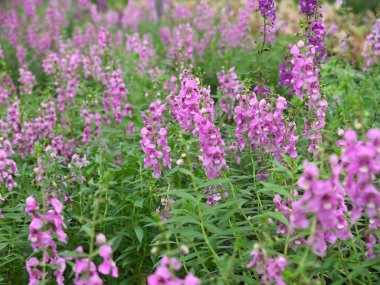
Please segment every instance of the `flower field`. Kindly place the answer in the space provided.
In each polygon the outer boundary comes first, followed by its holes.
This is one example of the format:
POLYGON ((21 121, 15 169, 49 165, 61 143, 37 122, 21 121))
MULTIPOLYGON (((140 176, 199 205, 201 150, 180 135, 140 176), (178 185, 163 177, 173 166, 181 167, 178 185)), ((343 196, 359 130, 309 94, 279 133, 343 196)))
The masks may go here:
POLYGON ((0 2, 0 284, 61 285, 143 284, 154 285, 247 284, 380 285, 380 1, 376 0, 217 0, 117 0, 7 0, 0 2))

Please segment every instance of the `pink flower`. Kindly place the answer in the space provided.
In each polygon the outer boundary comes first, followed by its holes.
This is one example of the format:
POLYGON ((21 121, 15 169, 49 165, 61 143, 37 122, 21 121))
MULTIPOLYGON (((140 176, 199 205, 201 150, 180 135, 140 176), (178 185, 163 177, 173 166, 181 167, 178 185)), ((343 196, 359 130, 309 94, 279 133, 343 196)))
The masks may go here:
POLYGON ((352 237, 345 216, 347 209, 344 198, 346 193, 343 187, 340 183, 339 178, 342 168, 338 162, 338 158, 333 155, 330 159, 330 163, 332 171, 332 176, 326 180, 318 180, 319 173, 317 167, 307 162, 304 163, 304 170, 303 174, 297 183, 304 191, 302 198, 292 203, 292 209, 290 218, 291 228, 306 228, 311 224, 308 217, 312 214, 315 215, 316 221, 315 231, 308 239, 314 253, 321 256, 325 256, 327 248, 327 242, 334 243, 337 239, 346 240, 352 237))
POLYGON ((249 268, 255 267, 256 271, 261 277, 261 284, 271 284, 272 280, 273 281, 277 282, 274 284, 283 285, 287 284, 283 280, 281 273, 285 270, 287 263, 287 259, 281 256, 274 258, 268 258, 267 256, 266 249, 262 248, 257 244, 255 244, 254 248, 250 254, 252 257, 251 261, 248 263, 246 267, 249 268))
MULTIPOLYGON (((74 283, 76 285, 102 285, 103 283, 102 279, 99 276, 96 269, 96 265, 91 261, 87 258, 76 258, 75 261, 75 267, 74 272, 75 276, 74 283)), ((83 252, 83 251, 82 247, 79 247, 75 250, 80 253, 83 252)))
POLYGON ((111 43, 112 39, 112 38, 106 28, 102 27, 99 29, 98 38, 98 42, 99 46, 103 48, 104 49, 111 43))
POLYGON ((34 75, 29 71, 22 68, 19 69, 20 76, 19 81, 21 85, 20 88, 20 93, 23 94, 32 95, 33 88, 36 82, 36 79, 34 75))
POLYGON ((196 277, 190 273, 183 279, 178 278, 174 275, 175 271, 180 270, 182 266, 179 261, 175 258, 170 258, 163 256, 161 263, 156 269, 153 275, 149 275, 147 281, 148 285, 200 285, 200 280, 196 277))
POLYGON ((99 272, 103 274, 103 275, 107 275, 111 274, 113 278, 117 278, 118 276, 118 270, 115 263, 111 258, 112 250, 111 244, 109 245, 102 245, 99 250, 99 256, 103 258, 103 263, 100 264, 98 268, 99 272))
POLYGON ((168 96, 172 107, 171 111, 175 120, 179 123, 184 133, 191 133, 198 137, 202 154, 202 159, 205 171, 209 179, 220 177, 222 170, 226 168, 224 142, 219 131, 213 123, 214 117, 214 102, 211 98, 210 93, 210 88, 199 88, 199 79, 194 78, 187 70, 184 70, 181 76, 181 88, 177 96, 168 96))
POLYGON ((233 111, 235 107, 235 103, 237 99, 238 94, 241 92, 244 87, 243 85, 239 83, 237 75, 234 70, 233 66, 228 72, 222 71, 218 73, 218 79, 219 83, 218 90, 221 93, 222 97, 219 104, 222 112, 227 115, 227 118, 230 119, 233 117, 233 111))
POLYGON ((166 105, 162 104, 160 100, 158 100, 155 102, 150 104, 148 114, 142 114, 143 120, 144 118, 145 127, 142 128, 140 133, 142 137, 140 141, 141 147, 146 156, 144 166, 145 168, 152 167, 153 171, 153 177, 157 178, 160 177, 162 169, 161 163, 170 169, 171 167, 171 161, 169 156, 171 149, 168 144, 167 139, 166 122, 164 118, 163 119, 163 114, 166 109, 166 105))
POLYGON ((377 19, 376 22, 372 28, 371 33, 367 35, 365 45, 363 52, 363 55, 365 59, 365 68, 367 68, 372 65, 376 62, 378 62, 380 58, 380 19, 377 19))
MULTIPOLYGON (((266 152, 272 154, 277 162, 282 160, 281 154, 286 154, 296 158, 297 154, 295 145, 299 137, 294 135, 295 131, 295 123, 291 122, 285 125, 283 113, 286 107, 287 103, 286 99, 282 97, 278 97, 276 104, 269 104, 265 98, 258 100, 256 93, 252 92, 251 94, 243 94, 239 95, 239 104, 235 109, 235 114, 234 118, 236 123, 236 127, 235 134, 237 138, 240 150, 244 149, 247 139, 252 148, 259 150, 262 149, 266 152)), ((258 87, 254 89, 263 97, 270 96, 269 90, 258 87)))
POLYGON ((14 154, 11 143, 7 140, 4 141, 0 140, 0 183, 3 183, 8 190, 8 191, 12 191, 17 185, 18 184, 14 181, 14 177, 18 175, 18 171, 17 166, 14 160, 11 159, 11 156, 14 154))
POLYGON ((29 277, 29 284, 39 284, 37 281, 42 279, 42 272, 36 267, 44 265, 41 263, 43 262, 54 266, 54 275, 58 284, 63 285, 64 283, 64 272, 66 268, 65 260, 58 255, 56 242, 55 242, 53 234, 57 235, 59 241, 66 243, 66 234, 62 229, 66 227, 63 221, 62 212, 63 206, 59 200, 54 197, 47 201, 45 207, 45 211, 41 212, 38 202, 32 195, 26 199, 26 206, 25 210, 32 219, 29 225, 29 235, 28 237, 35 252, 43 251, 47 253, 44 260, 41 262, 35 257, 30 258, 27 262, 27 269, 29 277))

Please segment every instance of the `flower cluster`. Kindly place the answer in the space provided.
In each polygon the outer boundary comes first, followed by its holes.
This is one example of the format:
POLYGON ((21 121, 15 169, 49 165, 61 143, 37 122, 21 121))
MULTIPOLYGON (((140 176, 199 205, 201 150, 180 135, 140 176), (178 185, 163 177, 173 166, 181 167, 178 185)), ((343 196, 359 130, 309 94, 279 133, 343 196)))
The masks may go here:
POLYGON ((296 96, 301 99, 305 96, 309 97, 313 97, 314 100, 320 98, 318 75, 319 70, 314 64, 314 57, 316 52, 315 47, 311 46, 305 46, 304 41, 299 41, 297 45, 293 45, 290 51, 292 58, 291 62, 292 66, 291 70, 293 87, 295 92, 296 96))
POLYGON ((36 82, 36 79, 34 75, 28 70, 26 70, 22 68, 19 69, 20 76, 19 81, 21 85, 20 88, 20 93, 23 94, 32 95, 33 88, 36 82))
POLYGON ((291 70, 291 63, 289 59, 287 58, 286 57, 285 61, 280 63, 280 68, 278 76, 279 76, 280 81, 279 86, 282 86, 291 87, 293 82, 293 78, 291 70))
POLYGON ((140 142, 142 149, 146 155, 145 160, 144 168, 152 167, 153 171, 153 177, 158 178, 161 174, 162 168, 160 160, 162 159, 162 164, 167 167, 171 169, 171 161, 169 155, 172 149, 168 146, 167 137, 166 123, 163 118, 163 114, 166 109, 166 105, 162 104, 160 100, 156 100, 158 101, 151 103, 149 107, 149 111, 148 115, 143 113, 142 116, 144 120, 145 127, 140 131, 142 138, 140 142))
POLYGON ((100 114, 96 112, 95 114, 90 113, 87 109, 82 109, 81 115, 84 117, 85 121, 85 127, 83 131, 82 138, 82 142, 87 142, 91 143, 93 139, 91 138, 96 137, 98 137, 102 130, 102 124, 101 120, 102 118, 100 114), (96 128, 93 132, 92 128, 92 122, 93 122, 96 128))
MULTIPOLYGON (((343 142, 343 147, 342 160, 346 169, 346 173, 344 181, 346 191, 352 203, 353 208, 350 214, 351 220, 351 224, 355 223, 362 215, 364 211, 369 219, 369 227, 371 231, 369 245, 375 240, 374 232, 380 228, 380 193, 376 188, 376 180, 379 176, 380 172, 380 129, 370 129, 367 134, 367 141, 358 141, 356 133, 349 129, 345 134, 345 138, 343 142)), ((373 254, 368 255, 373 257, 373 254)))
POLYGON ((258 0, 259 8, 261 15, 269 19, 270 21, 274 23, 276 19, 276 12, 274 0, 258 0))
POLYGON ((314 47, 315 49, 315 62, 318 64, 323 60, 327 59, 326 49, 327 51, 326 42, 326 30, 324 24, 320 22, 316 21, 311 25, 311 30, 310 32, 306 34, 307 40, 307 44, 314 47))
MULTIPOLYGON (((152 41, 150 36, 146 34, 140 40, 140 36, 137 32, 132 35, 127 35, 126 47, 128 54, 134 53, 138 55, 139 59, 139 63, 137 67, 139 74, 143 74, 148 71, 152 73, 154 65, 154 60, 156 56, 156 52, 152 45, 152 41)), ((159 75, 158 74, 150 74, 153 75, 159 75)))
POLYGON ((318 0, 299 0, 300 12, 301 14, 305 14, 306 16, 310 16, 315 14, 316 12, 317 7, 318 3, 318 0))
MULTIPOLYGON (((118 276, 118 269, 115 263, 112 258, 112 243, 106 243, 106 237, 102 234, 98 234, 96 237, 96 243, 99 247, 98 251, 98 255, 103 259, 102 263, 97 266, 95 264, 91 259, 87 257, 83 258, 75 258, 75 267, 74 272, 75 276, 74 283, 76 285, 102 285, 103 282, 98 273, 99 272, 104 275, 110 275, 115 278, 119 277, 118 276)), ((77 253, 84 254, 83 248, 80 245, 76 250, 77 253)))
POLYGON ((163 85, 163 89, 169 91, 169 95, 166 99, 169 101, 173 99, 171 97, 175 95, 175 94, 178 90, 178 85, 177 81, 178 81, 176 77, 172 76, 165 81, 163 85))
POLYGON ((240 150, 244 149, 246 142, 245 134, 247 135, 250 146, 258 150, 262 148, 265 152, 272 154, 277 161, 283 160, 281 154, 286 154, 296 158, 297 154, 295 145, 299 138, 294 135, 296 126, 294 122, 286 123, 284 118, 283 113, 286 108, 287 102, 285 98, 279 97, 274 107, 267 99, 258 100, 257 95, 253 92, 250 94, 243 94, 239 96, 239 104, 235 109, 235 117, 236 127, 235 134, 238 140, 240 150))
POLYGON ((42 158, 40 157, 38 157, 37 160, 37 167, 34 168, 33 171, 36 175, 35 180, 36 182, 40 182, 42 180, 46 167, 43 162, 42 158))
POLYGON ((170 58, 174 60, 180 64, 184 64, 187 61, 192 63, 195 43, 194 35, 194 31, 191 25, 187 23, 188 24, 181 24, 175 27, 171 36, 169 28, 165 27, 161 30, 161 37, 163 42, 168 46, 167 55, 170 58))
POLYGON ((218 205, 223 198, 223 197, 226 198, 228 197, 228 192, 226 191, 225 190, 223 186, 222 185, 220 186, 211 186, 204 190, 204 192, 207 196, 207 201, 206 203, 211 206, 215 206, 218 205))
POLYGON ((214 124, 200 114, 196 114, 194 119, 198 133, 199 140, 202 153, 202 158, 203 164, 205 168, 205 172, 209 179, 212 179, 220 177, 222 171, 226 165, 225 155, 224 142, 221 136, 220 132, 214 124))
MULTIPOLYGON (((172 109, 171 111, 175 120, 180 124, 181 128, 186 134, 191 132, 195 133, 194 128, 194 122, 195 114, 200 113, 200 105, 202 101, 201 92, 198 86, 200 84, 199 79, 194 79, 188 71, 184 71, 181 76, 181 88, 178 95, 171 98, 169 98, 171 103, 172 109)), ((211 109, 207 110, 205 111, 210 113, 211 109)))
POLYGON ((16 133, 20 131, 20 112, 19 107, 20 109, 20 104, 19 100, 17 100, 9 106, 7 112, 8 127, 14 132, 16 133))
POLYGON ((65 50, 66 47, 63 45, 61 46, 62 54, 51 53, 43 62, 43 67, 46 74, 48 75, 55 74, 55 83, 57 94, 58 107, 61 113, 66 111, 68 105, 74 104, 73 98, 75 97, 79 84, 79 74, 78 70, 81 64, 81 57, 78 49, 71 50, 67 49, 65 50))
POLYGON ((274 258, 268 258, 267 253, 265 249, 260 247, 261 246, 255 243, 254 248, 250 254, 252 257, 251 261, 248 263, 246 267, 249 268, 255 267, 256 271, 261 277, 261 284, 272 284, 271 282, 275 281, 277 285, 283 285, 287 284, 283 280, 281 273, 285 270, 287 263, 287 259, 281 256, 274 258))
POLYGON ((336 239, 345 240, 352 237, 345 215, 347 211, 347 207, 344 200, 345 195, 345 191, 343 187, 340 183, 339 178, 342 168, 336 156, 331 156, 330 161, 332 175, 329 179, 323 180, 318 179, 319 173, 317 167, 307 162, 304 163, 304 172, 298 182, 299 187, 304 190, 303 197, 293 203, 293 207, 292 214, 290 219, 292 227, 303 228, 309 227, 311 222, 313 228, 313 232, 309 239, 313 252, 320 256, 325 256, 327 248, 327 243, 335 243, 336 239), (312 223, 308 218, 310 214, 314 215, 312 223))
POLYGON ((39 284, 39 281, 44 278, 43 273, 40 268, 47 263, 51 265, 54 270, 54 275, 58 284, 63 285, 64 283, 64 273, 66 266, 64 258, 60 257, 57 251, 57 244, 54 237, 56 236, 59 242, 66 243, 66 238, 67 236, 63 229, 66 227, 62 218, 63 205, 57 198, 53 196, 47 200, 44 210, 40 210, 40 206, 37 201, 32 195, 26 199, 26 206, 25 210, 32 219, 29 226, 29 237, 28 237, 35 252, 43 252, 44 256, 43 260, 39 260, 35 257, 30 258, 27 262, 27 269, 29 276, 29 284, 39 284))
POLYGON ((120 125, 122 118, 127 116, 132 118, 132 112, 130 104, 126 102, 126 95, 128 94, 128 90, 126 87, 121 75, 121 69, 117 69, 112 71, 109 65, 106 70, 106 74, 103 83, 106 88, 103 93, 103 98, 102 102, 106 114, 111 113, 114 120, 120 125))
POLYGON ((200 285, 200 280, 191 273, 187 274, 184 279, 179 278, 174 275, 174 272, 180 270, 182 266, 180 262, 175 258, 168 258, 167 256, 163 256, 160 265, 156 269, 155 273, 148 276, 147 283, 149 285, 200 285))
POLYGON ((214 24, 216 17, 216 10, 208 5, 207 1, 202 0, 196 7, 195 16, 195 26, 197 30, 198 34, 198 41, 195 43, 197 51, 199 55, 203 55, 204 52, 209 45, 211 41, 215 38, 216 32, 216 27, 214 24))
POLYGON ((73 140, 68 140, 62 135, 58 135, 54 137, 53 137, 51 141, 51 144, 46 147, 45 146, 45 151, 51 151, 51 154, 53 157, 59 155, 64 157, 68 157, 73 154, 73 148, 75 145, 75 141, 73 140))
POLYGON ((227 50, 238 47, 244 49, 250 48, 255 45, 254 41, 251 35, 251 31, 252 32, 249 20, 250 10, 243 8, 239 8, 236 23, 232 20, 234 17, 234 12, 223 8, 221 15, 221 20, 219 25, 219 29, 221 36, 219 43, 220 48, 223 50, 227 50))
MULTIPOLYGON (((137 31, 141 23, 144 19, 150 22, 156 23, 158 16, 154 7, 154 1, 149 0, 147 1, 140 1, 136 2, 131 0, 126 7, 122 12, 122 15, 120 20, 123 27, 129 29, 133 31, 137 31)), ((167 8, 166 1, 165 1, 163 7, 162 13, 166 12, 167 8)), ((119 18, 118 16, 114 18, 119 18)))
POLYGON ((103 27, 102 26, 99 30, 98 35, 98 42, 99 46, 103 49, 105 49, 109 46, 112 41, 112 38, 107 29, 103 27))
POLYGON ((69 183, 78 182, 82 185, 86 180, 86 178, 82 175, 81 174, 79 170, 85 167, 90 163, 87 159, 86 155, 82 155, 84 156, 82 157, 79 156, 81 155, 74 153, 71 158, 71 162, 67 165, 67 167, 71 172, 71 174, 69 180, 67 176, 63 177, 64 181, 63 183, 66 187, 67 185, 66 179, 69 183))
POLYGON ((9 76, 1 76, 0 79, 0 106, 4 105, 8 99, 11 94, 15 92, 15 88, 14 84, 12 80, 9 76))
POLYGON ((380 19, 377 19, 375 24, 372 28, 371 33, 367 36, 364 49, 363 51, 363 55, 365 59, 365 67, 368 67, 367 68, 376 62, 379 61, 380 57, 380 19))
POLYGON ((293 88, 297 97, 301 99, 305 97, 309 100, 307 102, 308 110, 312 112, 308 114, 308 118, 304 118, 305 124, 305 138, 310 139, 311 143, 309 147, 310 152, 315 153, 317 149, 317 144, 322 141, 322 136, 321 131, 325 125, 325 113, 328 105, 327 101, 321 98, 319 87, 319 70, 315 63, 316 50, 314 46, 305 46, 304 41, 299 41, 297 45, 293 45, 291 49, 292 60, 291 61, 292 65, 291 70, 293 88))
POLYGON ((238 80, 238 77, 234 70, 233 66, 228 72, 222 71, 217 74, 219 83, 218 90, 222 95, 222 97, 219 104, 222 112, 227 115, 227 118, 230 119, 233 117, 233 112, 235 107, 235 103, 238 95, 244 87, 238 80))
POLYGON ((156 212, 161 214, 160 220, 163 221, 164 221, 171 217, 171 214, 169 213, 171 210, 171 205, 175 203, 174 199, 169 199, 169 200, 165 198, 161 198, 161 206, 160 206, 156 208, 156 212), (161 207, 162 205, 162 209, 161 207))
POLYGON ((17 167, 15 161, 11 159, 11 157, 14 153, 11 143, 7 140, 4 140, 4 141, 0 139, 0 183, 5 185, 5 187, 9 190, 7 191, 12 191, 15 186, 16 188, 17 184, 14 180, 14 176, 16 176, 18 172, 17 167))
MULTIPOLYGON (((13 143, 17 145, 19 150, 22 157, 25 158, 27 154, 31 154, 34 153, 34 146, 35 142, 41 140, 45 138, 54 138, 54 128, 57 122, 57 118, 55 109, 55 105, 53 101, 51 101, 47 103, 41 103, 41 107, 39 111, 39 116, 29 121, 27 121, 22 124, 21 128, 13 133, 13 143)), ((11 121, 9 117, 8 115, 8 121, 11 121)), ((8 113, 9 115, 9 108, 8 113)))
POLYGON ((172 112, 174 119, 180 123, 182 130, 186 133, 192 132, 193 134, 198 136, 202 153, 202 159, 206 174, 211 179, 217 178, 221 175, 221 171, 225 168, 226 162, 224 158, 225 154, 224 146, 224 142, 219 131, 213 123, 214 113, 214 103, 210 96, 210 88, 199 88, 199 79, 195 79, 191 74, 186 71, 184 71, 181 76, 181 88, 179 94, 173 98, 171 98, 172 112))
MULTIPOLYGON (((293 207, 293 203, 291 199, 290 198, 284 199, 282 199, 280 195, 276 194, 273 200, 275 204, 275 210, 276 212, 280 212, 287 220, 290 224, 290 220, 293 207)), ((286 235, 290 234, 290 236, 294 236, 297 232, 294 228, 289 228, 286 224, 282 223, 280 223, 277 229, 277 233, 283 236, 288 236, 286 235)), ((305 238, 301 237, 291 241, 292 246, 295 250, 301 244, 305 244, 306 242, 305 238)), ((294 197, 298 197, 298 192, 295 190, 293 191, 294 197)))

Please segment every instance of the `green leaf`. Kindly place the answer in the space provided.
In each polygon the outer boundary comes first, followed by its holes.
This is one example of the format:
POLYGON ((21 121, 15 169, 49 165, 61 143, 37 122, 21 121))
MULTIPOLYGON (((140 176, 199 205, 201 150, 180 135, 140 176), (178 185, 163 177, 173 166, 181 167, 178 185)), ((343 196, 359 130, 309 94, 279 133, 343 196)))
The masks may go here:
POLYGON ((140 226, 136 226, 135 228, 135 232, 138 240, 139 240, 140 244, 142 242, 144 233, 142 228, 140 226))
POLYGON ((158 194, 157 196, 177 196, 182 198, 186 200, 192 201, 196 203, 197 203, 197 199, 193 196, 185 191, 188 191, 184 189, 180 190, 173 190, 158 194))
POLYGON ((273 218, 279 221, 284 224, 288 227, 290 227, 289 221, 283 216, 284 215, 278 212, 267 212, 253 217, 254 219, 261 218, 269 218, 267 217, 273 218))
POLYGON ((281 186, 274 184, 262 181, 259 182, 265 187, 257 192, 262 193, 267 193, 271 191, 272 191, 281 196, 290 199, 291 197, 290 193, 281 186))

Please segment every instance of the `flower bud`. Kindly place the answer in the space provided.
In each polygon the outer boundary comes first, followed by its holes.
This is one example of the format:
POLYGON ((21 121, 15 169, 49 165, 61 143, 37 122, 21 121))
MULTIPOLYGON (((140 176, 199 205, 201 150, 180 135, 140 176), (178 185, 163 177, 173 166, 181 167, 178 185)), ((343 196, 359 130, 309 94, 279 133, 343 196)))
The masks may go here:
POLYGON ((189 248, 185 245, 181 245, 180 248, 180 253, 185 256, 189 254, 190 252, 189 248))

